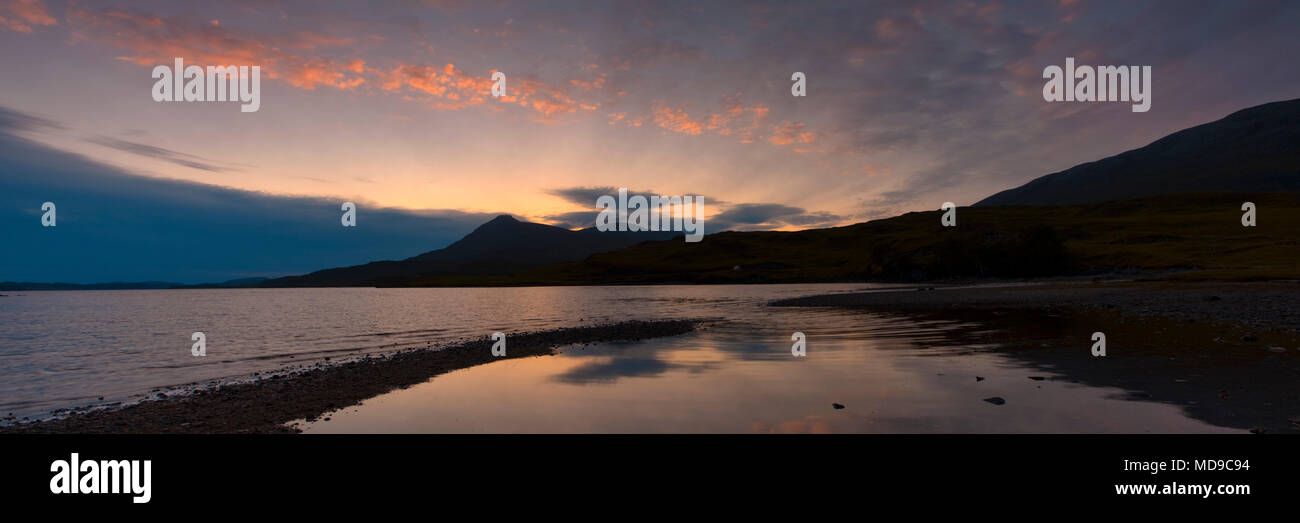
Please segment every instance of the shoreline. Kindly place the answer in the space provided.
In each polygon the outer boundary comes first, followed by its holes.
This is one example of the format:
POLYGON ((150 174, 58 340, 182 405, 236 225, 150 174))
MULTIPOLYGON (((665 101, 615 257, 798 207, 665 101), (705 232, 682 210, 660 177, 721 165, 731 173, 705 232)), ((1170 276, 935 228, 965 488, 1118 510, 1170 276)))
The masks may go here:
MULTIPOLYGON (((1134 273, 1122 271, 1098 273, 1077 273, 1030 277, 974 277, 923 279, 829 278, 811 278, 702 281, 687 279, 613 282, 609 281, 591 282, 554 281, 512 282, 386 284, 374 282, 354 284, 221 286, 210 284, 180 284, 164 287, 115 286, 110 283, 84 284, 71 284, 27 282, 0 282, 0 292, 131 291, 218 290, 345 289, 452 289, 477 288, 566 287, 690 286, 775 285, 835 285, 842 284, 887 285, 906 287, 997 286, 1020 283, 1066 284, 1102 281, 1110 283, 1123 282, 1166 283, 1179 284, 1192 282, 1209 284, 1270 283, 1292 283, 1296 281, 1292 276, 1244 277, 1224 276, 1217 271, 1201 270, 1152 270, 1134 273), (29 286, 4 286, 5 283, 13 284, 22 283, 29 286)), ((22 295, 0 293, 0 297, 22 295)))
POLYGON ((776 307, 837 307, 953 324, 948 343, 971 346, 994 345, 993 351, 1057 377, 1048 379, 1121 390, 1115 399, 1172 404, 1210 424, 1261 433, 1295 433, 1300 430, 1300 395, 1295 394, 1295 378, 1300 375, 1300 311, 1295 306, 1300 299, 1300 282, 1224 284, 1129 282, 1122 284, 1063 284, 971 289, 922 287, 907 291, 885 291, 811 296, 770 302, 776 307), (1107 342, 1107 357, 1092 356, 1093 332, 1104 332, 1107 342))
POLYGON ((368 356, 341 363, 288 372, 255 381, 230 384, 122 406, 76 411, 63 417, 39 420, 0 427, 0 434, 30 433, 53 434, 202 433, 298 433, 299 429, 286 424, 301 419, 311 421, 323 415, 387 392, 424 382, 438 375, 503 359, 552 355, 555 348, 568 345, 618 341, 630 341, 678 335, 693 331, 700 322, 692 320, 635 321, 574 327, 507 335, 506 355, 498 358, 491 355, 492 339, 486 338, 434 348, 411 349, 378 356, 368 356))
POLYGON ((1207 282, 1129 281, 1104 283, 1058 282, 1018 285, 974 287, 914 286, 905 289, 816 295, 778 300, 768 303, 775 307, 840 307, 902 312, 908 311, 939 312, 950 310, 1036 309, 1049 311, 1067 309, 1095 312, 1113 312, 1123 316, 1142 318, 1161 317, 1181 322, 1226 323, 1260 331, 1293 336, 1300 334, 1300 281, 1244 282, 1207 282))

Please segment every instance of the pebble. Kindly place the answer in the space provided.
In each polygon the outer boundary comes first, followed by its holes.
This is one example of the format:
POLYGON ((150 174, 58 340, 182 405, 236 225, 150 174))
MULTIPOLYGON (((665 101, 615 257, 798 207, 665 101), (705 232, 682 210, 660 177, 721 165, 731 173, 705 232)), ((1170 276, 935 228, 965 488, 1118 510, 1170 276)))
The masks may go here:
POLYGON ((992 397, 983 399, 983 401, 996 405, 1004 405, 1006 402, 1006 400, 1000 397, 992 397))
POLYGON ((845 406, 838 403, 833 403, 832 405, 834 409, 843 409, 846 407, 845 406))

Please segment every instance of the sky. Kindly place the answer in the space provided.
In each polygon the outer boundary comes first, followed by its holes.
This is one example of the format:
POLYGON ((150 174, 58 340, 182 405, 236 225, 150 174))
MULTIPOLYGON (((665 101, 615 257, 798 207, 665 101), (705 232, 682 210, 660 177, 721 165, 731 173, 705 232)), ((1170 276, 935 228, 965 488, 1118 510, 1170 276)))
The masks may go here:
POLYGON ((496 214, 574 228, 592 224, 595 197, 624 187, 645 194, 705 196, 705 231, 824 228, 939 207, 944 201, 965 205, 1040 176, 1148 144, 1162 136, 1254 105, 1298 97, 1300 2, 1060 1, 704 2, 439 0, 374 2, 0 0, 0 173, 8 196, 0 196, 0 231, 20 247, 0 257, 0 280, 82 282, 157 278, 191 282, 299 273, 340 264, 406 257, 446 245, 496 214), (1063 66, 1068 56, 1080 64, 1152 66, 1151 110, 1133 113, 1128 103, 1049 103, 1042 98, 1044 66, 1063 66), (237 102, 154 102, 152 69, 179 56, 189 65, 258 65, 262 72, 259 111, 242 113, 237 102), (73 253, 93 230, 62 231, 93 218, 103 263, 50 263, 26 252, 73 253), (181 250, 174 238, 213 242, 214 231, 226 231, 221 256, 159 262, 157 257, 181 250), (41 202, 61 200, 58 240, 38 229, 41 202), (339 202, 358 202, 358 234, 345 240, 338 228, 339 202), (491 97, 491 74, 507 75, 507 97, 491 97), (805 73, 807 96, 791 96, 792 73, 805 73))

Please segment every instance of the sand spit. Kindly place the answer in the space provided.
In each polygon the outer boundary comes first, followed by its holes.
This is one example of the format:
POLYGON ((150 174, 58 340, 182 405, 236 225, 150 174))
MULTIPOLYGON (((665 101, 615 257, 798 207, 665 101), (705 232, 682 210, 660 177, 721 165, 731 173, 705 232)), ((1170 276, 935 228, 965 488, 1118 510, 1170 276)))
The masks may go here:
MULTIPOLYGON (((439 348, 413 349, 330 365, 322 365, 255 381, 221 386, 129 405, 76 412, 64 417, 0 427, 0 433, 292 433, 298 430, 285 424, 300 419, 312 420, 326 413, 346 407, 386 392, 420 383, 440 374, 502 359, 491 355, 492 339, 485 338, 439 348)), ((684 320, 634 321, 508 335, 506 359, 550 355, 558 347, 575 344, 618 341, 631 341, 682 334, 694 330, 696 322, 684 320)))

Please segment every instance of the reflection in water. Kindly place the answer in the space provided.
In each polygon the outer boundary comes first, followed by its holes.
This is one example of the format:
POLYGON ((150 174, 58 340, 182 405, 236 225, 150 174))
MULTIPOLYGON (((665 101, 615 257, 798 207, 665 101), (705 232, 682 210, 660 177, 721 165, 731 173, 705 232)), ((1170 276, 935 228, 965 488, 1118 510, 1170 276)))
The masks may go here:
POLYGON ((1001 351, 998 337, 1008 333, 982 323, 827 309, 787 309, 756 306, 704 330, 683 336, 639 342, 566 347, 557 356, 507 360, 445 374, 421 385, 383 395, 306 426, 307 432, 761 432, 765 433, 928 432, 1232 432, 1189 417, 1179 407, 1148 401, 1128 401, 1123 389, 1085 385, 1001 351), (790 334, 798 329, 808 335, 808 356, 801 358, 790 355, 790 334), (995 395, 1007 399, 1003 406, 982 401, 995 395))
POLYGON ((380 396, 306 427, 312 432, 1187 432, 1242 431, 1261 425, 1283 432, 1300 409, 1293 385, 1300 374, 1291 355, 1240 351, 1206 340, 1242 338, 1207 325, 1186 326, 1081 315, 1012 312, 905 314, 826 308, 780 308, 765 306, 773 299, 884 287, 879 285, 791 285, 564 287, 457 289, 276 289, 38 292, 6 297, 0 306, 0 413, 33 414, 54 408, 125 399, 161 386, 242 376, 324 358, 432 346, 499 331, 522 332, 634 319, 689 318, 714 320, 703 329, 687 335, 635 343, 564 347, 558 356, 506 360, 446 374, 420 385, 380 396), (1108 358, 1089 357, 1089 334, 1104 329, 1110 342, 1108 358), (206 332, 208 358, 190 357, 190 334, 206 332), (791 333, 807 334, 807 357, 791 356, 791 333), (1003 397, 1003 405, 983 401, 1003 397))
POLYGON ((288 289, 236 289, 24 292, 0 299, 0 416, 12 412, 21 418, 58 408, 124 400, 157 388, 202 381, 244 377, 326 358, 436 346, 495 332, 526 332, 633 319, 702 318, 745 312, 765 301, 811 293, 837 292, 881 286, 829 284, 819 285, 666 286, 387 289, 359 288, 288 289), (190 355, 191 333, 205 332, 208 356, 199 359, 190 355))

